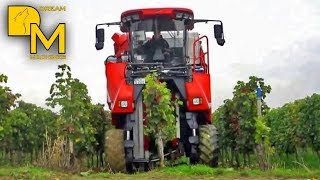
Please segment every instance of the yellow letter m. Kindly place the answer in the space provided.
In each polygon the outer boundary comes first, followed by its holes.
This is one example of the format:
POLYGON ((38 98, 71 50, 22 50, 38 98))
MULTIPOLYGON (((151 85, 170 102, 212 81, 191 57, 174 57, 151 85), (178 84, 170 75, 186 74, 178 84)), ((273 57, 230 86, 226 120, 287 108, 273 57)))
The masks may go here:
POLYGON ((65 54, 66 50, 66 46, 65 43, 66 41, 65 24, 63 23, 58 24, 58 25, 52 34, 49 39, 45 36, 37 24, 33 23, 31 23, 30 26, 30 53, 32 54, 36 54, 37 52, 37 36, 47 51, 48 50, 49 50, 52 45, 57 38, 58 38, 58 53, 61 54, 65 54))

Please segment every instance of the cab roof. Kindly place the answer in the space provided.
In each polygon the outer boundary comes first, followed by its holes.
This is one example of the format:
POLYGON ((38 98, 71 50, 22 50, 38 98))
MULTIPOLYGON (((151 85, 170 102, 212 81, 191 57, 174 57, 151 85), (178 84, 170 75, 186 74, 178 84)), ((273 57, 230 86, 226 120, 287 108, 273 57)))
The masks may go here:
POLYGON ((121 18, 122 20, 124 16, 125 17, 129 15, 139 14, 139 19, 142 20, 150 18, 161 17, 168 17, 174 19, 176 18, 176 13, 179 12, 185 13, 189 14, 193 16, 193 12, 191 9, 185 8, 179 8, 170 7, 166 8, 154 8, 136 9, 126 11, 121 14, 121 18))

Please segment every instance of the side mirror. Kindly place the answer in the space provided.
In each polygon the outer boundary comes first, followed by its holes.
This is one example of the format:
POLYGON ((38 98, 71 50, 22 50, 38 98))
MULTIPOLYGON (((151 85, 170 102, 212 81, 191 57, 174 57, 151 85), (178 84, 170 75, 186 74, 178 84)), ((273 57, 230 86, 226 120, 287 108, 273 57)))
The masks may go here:
POLYGON ((99 50, 103 49, 104 45, 104 29, 97 29, 96 32, 96 41, 95 46, 97 50, 99 50))
POLYGON ((218 25, 214 25, 214 34, 218 45, 223 46, 225 42, 223 30, 223 28, 222 24, 218 25))

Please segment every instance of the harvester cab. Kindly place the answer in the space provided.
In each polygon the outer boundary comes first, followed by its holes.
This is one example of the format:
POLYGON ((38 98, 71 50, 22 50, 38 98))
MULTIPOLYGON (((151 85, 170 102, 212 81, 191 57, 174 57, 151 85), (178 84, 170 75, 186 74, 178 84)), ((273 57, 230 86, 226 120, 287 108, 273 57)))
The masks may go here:
POLYGON ((184 155, 190 158, 190 163, 202 163, 214 166, 218 164, 218 144, 217 130, 211 123, 211 103, 209 61, 209 39, 206 35, 200 36, 198 32, 192 31, 197 23, 214 22, 214 36, 218 44, 223 46, 225 42, 222 22, 219 20, 195 19, 192 10, 184 8, 153 8, 149 9, 139 9, 122 12, 120 22, 105 23, 96 25, 96 50, 103 49, 105 40, 104 31, 105 26, 118 25, 123 34, 116 33, 111 37, 114 42, 114 55, 109 56, 105 61, 107 84, 107 101, 112 114, 112 124, 117 128, 107 131, 106 136, 106 146, 105 151, 107 163, 116 171, 131 171, 136 168, 146 167, 159 160, 154 151, 152 139, 144 136, 145 107, 142 99, 142 91, 144 87, 146 75, 156 71, 160 79, 167 82, 168 87, 175 98, 179 98, 183 105, 176 105, 176 137, 170 147, 166 147, 166 155, 178 157, 184 155))

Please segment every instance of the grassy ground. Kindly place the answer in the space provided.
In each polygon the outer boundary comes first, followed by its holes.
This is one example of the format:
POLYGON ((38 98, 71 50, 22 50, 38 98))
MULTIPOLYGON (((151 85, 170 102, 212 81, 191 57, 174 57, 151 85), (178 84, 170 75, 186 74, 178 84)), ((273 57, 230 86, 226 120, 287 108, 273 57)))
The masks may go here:
POLYGON ((255 169, 248 169, 236 170, 232 168, 211 168, 206 166, 200 165, 193 166, 185 165, 180 165, 175 167, 168 167, 161 169, 156 169, 152 171, 144 173, 139 173, 130 175, 124 174, 97 173, 93 173, 89 171, 78 174, 73 174, 57 171, 53 171, 41 168, 35 167, 10 167, 8 166, 0 167, 0 179, 43 179, 47 180, 52 179, 104 179, 108 178, 115 179, 236 179, 286 179, 290 178, 301 179, 315 179, 320 178, 320 169, 311 170, 301 169, 276 169, 268 171, 262 171, 255 169))
MULTIPOLYGON (((0 180, 5 179, 43 179, 47 180, 54 179, 104 179, 108 178, 115 179, 190 179, 309 179, 316 178, 320 180, 320 158, 310 151, 307 151, 300 154, 298 159, 295 155, 274 155, 271 159, 271 164, 277 168, 267 171, 263 171, 253 168, 238 169, 228 168, 212 168, 202 165, 192 166, 188 165, 188 157, 183 157, 175 162, 168 162, 168 164, 173 164, 180 163, 182 165, 160 169, 156 169, 152 171, 144 173, 139 173, 130 175, 124 174, 96 173, 91 171, 75 174, 59 171, 54 171, 37 167, 27 166, 1 166, 1 164, 9 164, 9 162, 5 162, 0 159, 0 180)), ((250 167, 257 167, 257 165, 254 154, 251 157, 251 163, 250 167)))

